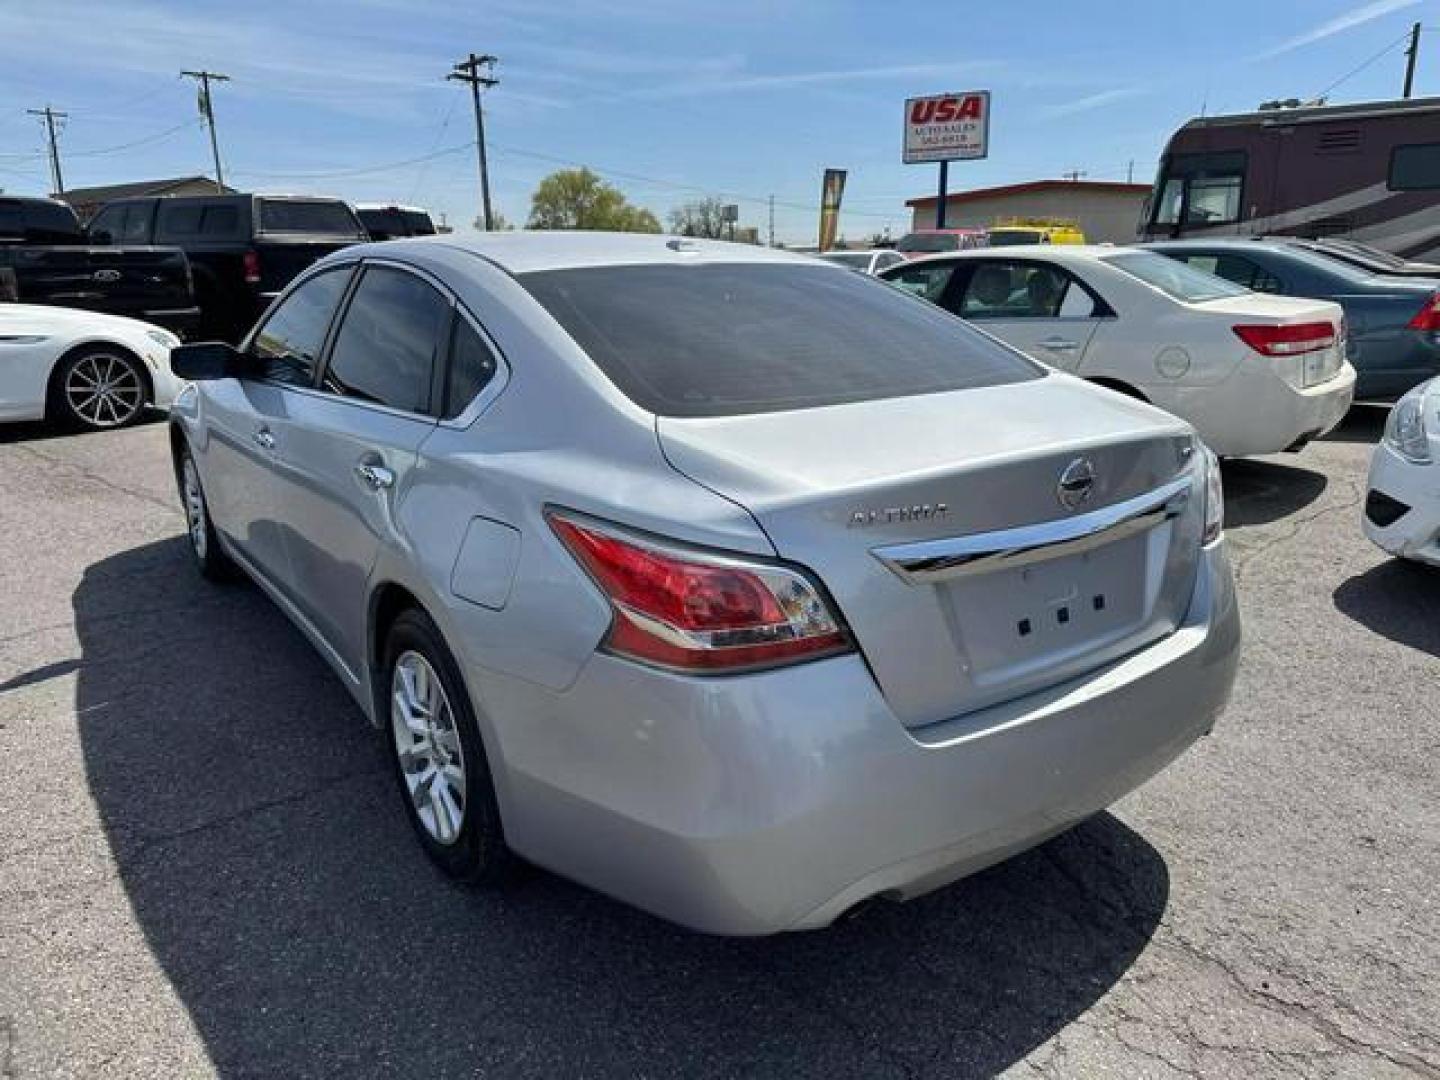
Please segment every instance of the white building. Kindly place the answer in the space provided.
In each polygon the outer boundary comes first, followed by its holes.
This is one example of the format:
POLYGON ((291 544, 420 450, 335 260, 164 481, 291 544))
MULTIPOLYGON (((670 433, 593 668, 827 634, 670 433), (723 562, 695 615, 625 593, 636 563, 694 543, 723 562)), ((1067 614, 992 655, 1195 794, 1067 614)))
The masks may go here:
MULTIPOLYGON (((1090 243, 1127 243, 1135 240, 1143 206, 1150 189, 1150 185, 1080 180, 1041 180, 1017 184, 948 193, 945 228, 988 228, 1009 217, 1054 218, 1076 223, 1090 243)), ((935 229, 938 196, 934 195, 907 200, 906 205, 912 210, 912 230, 935 229)), ((957 170, 950 171, 953 179, 957 170)))

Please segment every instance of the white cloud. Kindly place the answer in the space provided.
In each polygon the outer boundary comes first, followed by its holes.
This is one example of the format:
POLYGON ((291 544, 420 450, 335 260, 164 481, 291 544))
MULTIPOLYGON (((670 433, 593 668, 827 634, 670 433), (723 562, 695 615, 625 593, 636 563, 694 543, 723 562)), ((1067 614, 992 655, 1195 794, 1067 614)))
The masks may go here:
POLYGON ((1040 116, 1051 119, 1067 117, 1100 108, 1110 104, 1138 96, 1145 92, 1145 88, 1136 86, 1106 90, 1042 108, 1037 112, 1040 116))
POLYGON ((941 62, 777 74, 737 74, 732 77, 691 80, 652 87, 619 96, 642 99, 658 99, 803 86, 815 86, 865 80, 901 79, 922 77, 947 79, 952 83, 995 70, 999 65, 993 61, 948 61, 941 62))
POLYGON ((1335 17, 1256 55, 1253 59, 1268 59, 1320 41, 1403 9, 1417 5, 1422 0, 1373 0, 1368 3, 1335 17))

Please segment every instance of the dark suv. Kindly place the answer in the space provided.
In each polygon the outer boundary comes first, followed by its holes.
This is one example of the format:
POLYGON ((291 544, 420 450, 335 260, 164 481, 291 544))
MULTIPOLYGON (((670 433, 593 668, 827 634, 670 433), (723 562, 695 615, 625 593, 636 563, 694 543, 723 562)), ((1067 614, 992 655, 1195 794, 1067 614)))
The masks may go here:
POLYGON ((369 239, 353 209, 342 200, 320 197, 240 194, 218 195, 131 198, 106 204, 90 223, 90 241, 97 244, 121 243, 164 244, 184 249, 193 270, 196 299, 201 310, 201 337, 238 342, 279 292, 300 272, 331 251, 369 239))

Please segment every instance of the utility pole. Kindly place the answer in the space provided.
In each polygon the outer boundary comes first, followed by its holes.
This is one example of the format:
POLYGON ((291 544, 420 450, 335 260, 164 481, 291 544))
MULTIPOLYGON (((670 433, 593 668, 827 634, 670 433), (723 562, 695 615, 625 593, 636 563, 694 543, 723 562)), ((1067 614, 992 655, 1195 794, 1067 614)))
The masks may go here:
POLYGON ((489 232, 493 227, 493 218, 491 206, 482 108, 480 93, 482 87, 489 89, 500 81, 493 76, 493 67, 498 58, 492 55, 478 55, 471 52, 466 60, 456 63, 446 79, 467 83, 471 88, 477 135, 477 146, 484 229, 489 232), (480 73, 483 66, 485 73, 480 73))
POLYGON ((1127 184, 1133 184, 1134 159, 1131 159, 1128 164, 1127 169, 1127 184))
POLYGON ((768 211, 769 215, 768 224, 768 246, 774 249, 775 245, 774 210, 774 196, 772 193, 768 199, 768 211))
POLYGON ((211 81, 222 82, 231 80, 226 75, 203 70, 197 71, 184 70, 179 74, 197 80, 200 87, 198 101, 200 113, 208 125, 215 171, 215 179, 217 191, 223 192, 224 188, 223 177, 214 117, 210 85, 211 81))
POLYGON ((43 109, 27 109, 28 114, 44 117, 48 133, 50 163, 55 192, 57 196, 64 191, 64 187, 58 150, 57 134, 55 122, 57 118, 64 119, 68 117, 67 113, 55 110, 48 105, 43 109))
POLYGON ((1071 182, 1077 182, 1082 177, 1088 175, 1085 171, 1079 170, 1073 170, 1062 174, 1063 177, 1071 182))
POLYGON ((1410 38, 1410 43, 1405 53, 1407 60, 1402 97, 1407 99, 1412 96, 1413 81, 1418 55, 1419 41, 1421 30, 1421 22, 1415 22, 1412 27, 1410 38))

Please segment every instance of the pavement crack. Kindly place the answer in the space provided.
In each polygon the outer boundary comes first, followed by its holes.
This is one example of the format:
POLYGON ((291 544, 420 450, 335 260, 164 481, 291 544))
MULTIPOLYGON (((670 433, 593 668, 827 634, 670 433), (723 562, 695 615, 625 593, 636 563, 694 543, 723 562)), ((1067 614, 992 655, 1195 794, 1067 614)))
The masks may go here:
POLYGON ((66 458, 47 453, 35 446, 23 443, 13 444, 14 449, 27 454, 55 469, 62 475, 95 483, 111 491, 127 495, 178 514, 179 510, 174 501, 158 497, 150 492, 132 488, 100 475, 86 467, 66 458))
POLYGON ((1293 514, 1285 519, 1286 528, 1281 532, 1262 541, 1248 551, 1236 551, 1233 561, 1236 583, 1242 580, 1249 567, 1266 555, 1296 538, 1306 526, 1322 518, 1338 512, 1352 509, 1359 505, 1363 498, 1363 490, 1352 480, 1346 480, 1351 492, 1350 498, 1331 503, 1309 514, 1293 514))

